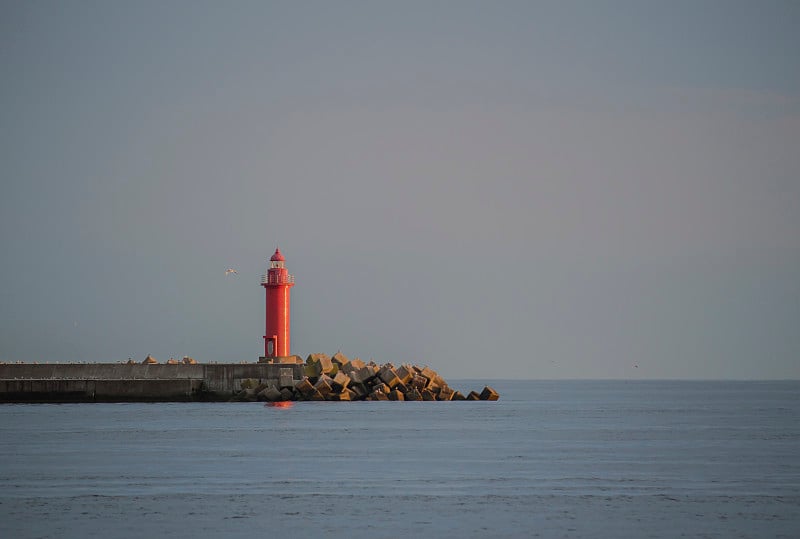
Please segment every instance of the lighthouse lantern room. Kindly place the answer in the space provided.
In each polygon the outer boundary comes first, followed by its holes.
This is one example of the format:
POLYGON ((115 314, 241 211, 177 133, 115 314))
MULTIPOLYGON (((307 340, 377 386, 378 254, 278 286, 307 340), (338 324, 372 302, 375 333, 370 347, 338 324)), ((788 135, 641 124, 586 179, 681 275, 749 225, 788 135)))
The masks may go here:
POLYGON ((288 357, 290 353, 290 289, 295 284, 293 275, 290 275, 285 267, 285 258, 278 248, 270 259, 269 269, 262 277, 261 284, 266 290, 266 307, 264 345, 264 358, 274 358, 288 357))

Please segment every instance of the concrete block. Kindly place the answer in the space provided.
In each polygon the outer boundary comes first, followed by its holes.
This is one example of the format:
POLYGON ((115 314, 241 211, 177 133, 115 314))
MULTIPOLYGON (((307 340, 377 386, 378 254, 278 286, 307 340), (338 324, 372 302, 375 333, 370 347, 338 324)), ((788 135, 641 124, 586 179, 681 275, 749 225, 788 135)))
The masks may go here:
POLYGON ((436 371, 426 366, 420 371, 420 375, 423 376, 429 380, 433 380, 437 375, 436 371))
POLYGON ((427 401, 434 401, 437 399, 436 398, 433 392, 428 389, 423 389, 421 393, 422 399, 422 400, 427 401))
POLYGON ((293 368, 280 368, 279 375, 279 381, 278 386, 281 388, 290 388, 294 386, 293 373, 293 368))
POLYGON ((351 383, 356 383, 360 384, 365 382, 362 376, 361 370, 355 370, 348 373, 347 374, 350 378, 351 379, 351 383))
POLYGON ((304 375, 310 378, 315 378, 319 375, 317 367, 317 365, 313 364, 308 364, 303 367, 304 373, 304 375))
POLYGON ((370 391, 368 391, 364 385, 359 383, 354 384, 350 384, 349 389, 356 395, 356 399, 359 400, 364 398, 368 395, 370 391))
POLYGON ((401 365, 397 370, 396 368, 396 373, 402 384, 408 384, 412 379, 415 373, 412 367, 408 365, 401 365))
POLYGON ((422 400, 422 398, 420 394, 416 389, 412 388, 405 393, 405 400, 408 401, 418 401, 422 400))
POLYGON ((368 383, 376 377, 377 373, 377 368, 373 366, 367 365, 350 375, 352 380, 359 383, 368 383))
POLYGON ((492 388, 486 385, 483 390, 479 396, 480 400, 489 401, 495 401, 499 399, 499 394, 492 388))
POLYGON ((332 388, 337 391, 341 391, 342 389, 347 388, 351 381, 350 377, 342 372, 338 372, 332 379, 332 388))
POLYGON ((332 392, 332 379, 326 375, 322 375, 314 386, 315 389, 324 396, 326 396, 332 392))
POLYGON ((335 392, 330 394, 328 399, 336 401, 348 401, 357 400, 357 396, 354 391, 346 388, 339 392, 335 392))
POLYGON ((314 386, 309 380, 308 378, 303 378, 305 379, 299 381, 295 384, 295 388, 300 394, 305 395, 311 394, 314 390, 314 386))
POLYGON ((331 375, 338 371, 338 366, 336 366, 326 354, 317 353, 315 354, 310 354, 306 361, 306 366, 313 366, 313 374, 310 376, 319 376, 322 374, 327 374, 331 375))
POLYGON ((380 371, 380 367, 376 365, 368 365, 364 368, 366 373, 372 373, 367 378, 367 382, 375 381, 376 383, 379 381, 378 374, 380 371))
POLYGON ((417 375, 414 375, 411 381, 411 386, 419 391, 420 391, 426 387, 428 383, 428 379, 418 373, 417 375))
POLYGON ((350 359, 339 351, 333 355, 331 359, 333 363, 334 363, 341 367, 350 363, 350 359))
POLYGON ((441 401, 451 401, 455 392, 450 388, 445 384, 440 390, 436 398, 441 401))
POLYGON ((393 388, 401 382, 401 381, 394 369, 392 367, 384 366, 379 372, 378 376, 389 388, 393 388))
POLYGON ((394 389, 390 391, 388 395, 388 399, 392 401, 404 401, 405 397, 403 393, 396 389, 394 389))
POLYGON ((456 390, 453 394, 451 400, 456 401, 461 401, 466 400, 466 398, 461 392, 456 390))
POLYGON ((366 365, 367 364, 358 358, 353 358, 355 359, 351 360, 350 365, 356 369, 360 369, 366 366, 366 365))
POLYGON ((480 400, 480 394, 474 391, 469 391, 471 392, 467 395, 466 400, 475 401, 480 400))
POLYGON ((373 388, 373 391, 379 391, 385 394, 389 394, 390 388, 384 383, 378 383, 380 384, 376 384, 373 388))
POLYGON ((285 387, 280 390, 281 398, 280 400, 285 401, 289 401, 294 400, 294 395, 293 391, 289 388, 285 387))
POLYGON ((345 374, 349 375, 353 372, 358 370, 358 367, 354 366, 352 362, 352 361, 348 363, 339 367, 339 372, 345 373, 345 374))
POLYGON ((388 401, 388 395, 382 391, 376 390, 369 394, 369 400, 378 401, 388 401))
POLYGON ((281 392, 276 388, 272 386, 269 386, 261 392, 258 395, 265 400, 269 402, 275 402, 281 400, 281 392))
POLYGON ((314 391, 310 393, 310 394, 306 396, 307 400, 316 401, 323 401, 325 400, 325 396, 317 390, 315 388, 314 391))
POLYGON ((320 353, 313 353, 308 356, 307 355, 306 364, 311 364, 317 362, 322 358, 326 358, 331 359, 326 355, 328 354, 320 353))
POLYGON ((334 364, 330 358, 325 357, 320 359, 319 364, 321 369, 321 373, 330 375, 331 376, 335 375, 338 371, 338 365, 334 364))
POLYGON ((317 360, 309 364, 306 364, 304 370, 308 376, 314 378, 318 377, 323 374, 321 362, 317 360))

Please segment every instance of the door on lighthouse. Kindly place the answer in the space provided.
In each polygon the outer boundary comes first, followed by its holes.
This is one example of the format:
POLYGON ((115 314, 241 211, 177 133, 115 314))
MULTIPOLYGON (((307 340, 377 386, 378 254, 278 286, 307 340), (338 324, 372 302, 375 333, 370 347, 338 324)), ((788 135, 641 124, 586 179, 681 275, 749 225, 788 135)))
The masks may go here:
POLYGON ((273 336, 266 339, 266 347, 265 351, 266 357, 275 357, 276 353, 277 345, 277 336, 273 336))

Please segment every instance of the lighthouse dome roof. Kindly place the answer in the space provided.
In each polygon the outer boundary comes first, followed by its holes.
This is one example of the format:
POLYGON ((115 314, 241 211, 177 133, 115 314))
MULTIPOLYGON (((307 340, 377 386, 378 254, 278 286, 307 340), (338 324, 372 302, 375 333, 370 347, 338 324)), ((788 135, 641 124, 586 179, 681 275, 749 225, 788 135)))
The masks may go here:
POLYGON ((277 247, 275 252, 270 259, 270 261, 285 261, 285 258, 278 248, 277 247))

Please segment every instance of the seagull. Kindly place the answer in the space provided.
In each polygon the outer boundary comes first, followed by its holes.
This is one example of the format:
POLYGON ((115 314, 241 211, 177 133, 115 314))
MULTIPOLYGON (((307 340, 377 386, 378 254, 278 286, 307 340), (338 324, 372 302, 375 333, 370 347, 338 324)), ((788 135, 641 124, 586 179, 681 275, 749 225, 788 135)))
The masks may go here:
POLYGON ((225 274, 226 276, 232 274, 239 274, 237 273, 239 272, 232 268, 229 268, 225 270, 225 274))

